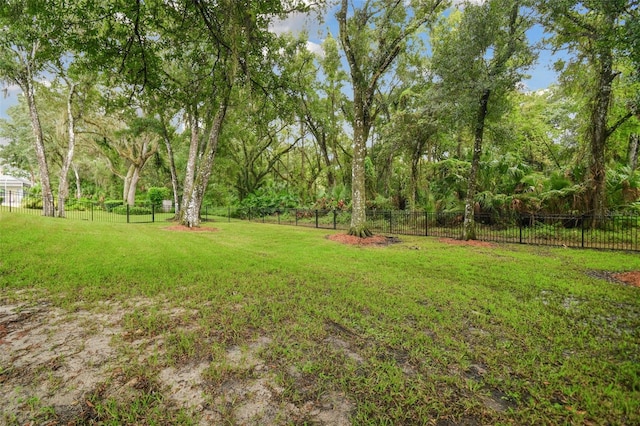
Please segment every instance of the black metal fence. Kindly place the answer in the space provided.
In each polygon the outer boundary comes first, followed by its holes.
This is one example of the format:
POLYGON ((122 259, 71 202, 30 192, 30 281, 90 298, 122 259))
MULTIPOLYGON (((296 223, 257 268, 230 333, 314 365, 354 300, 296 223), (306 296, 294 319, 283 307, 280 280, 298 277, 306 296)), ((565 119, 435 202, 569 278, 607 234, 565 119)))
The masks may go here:
MULTIPOLYGON (((640 251, 640 214, 614 214, 600 217, 591 215, 564 215, 476 214, 475 219, 476 238, 482 241, 587 248, 640 251)), ((367 214, 368 227, 376 233, 399 235, 430 236, 448 238, 460 238, 463 233, 463 212, 434 212, 370 210, 367 214)), ((229 207, 205 207, 201 211, 201 216, 204 220, 222 218, 229 221, 234 218, 260 222, 338 230, 347 230, 350 226, 351 212, 338 210, 282 209, 275 211, 233 209, 229 207)), ((65 217, 71 219, 106 222, 135 223, 146 223, 169 220, 174 217, 174 213, 153 205, 128 206, 124 205, 112 205, 102 202, 70 200, 65 204, 65 217)), ((12 212, 42 215, 42 201, 40 197, 31 196, 27 193, 0 190, 0 212, 12 212)))
MULTIPOLYGON (((569 247, 640 251, 640 215, 636 214, 596 216, 592 215, 567 215, 475 214, 475 230, 477 239, 483 241, 569 247)), ((463 222, 464 214, 460 212, 435 212, 370 210, 366 212, 368 227, 375 233, 399 235, 430 236, 449 238, 461 238, 463 234, 463 222)), ((250 221, 312 227, 318 228, 348 230, 351 217, 350 212, 329 210, 282 209, 274 212, 255 211, 237 212, 239 217, 250 221)))
MULTIPOLYGON (((124 223, 148 223, 174 216, 172 213, 164 212, 161 207, 150 204, 145 205, 131 206, 122 204, 118 205, 88 200, 80 200, 70 199, 65 203, 64 214, 65 218, 89 221, 124 223)), ((27 192, 13 191, 0 191, 0 212, 12 212, 35 215, 42 215, 42 200, 40 196, 31 195, 27 192)), ((56 207, 55 214, 59 215, 56 207)))

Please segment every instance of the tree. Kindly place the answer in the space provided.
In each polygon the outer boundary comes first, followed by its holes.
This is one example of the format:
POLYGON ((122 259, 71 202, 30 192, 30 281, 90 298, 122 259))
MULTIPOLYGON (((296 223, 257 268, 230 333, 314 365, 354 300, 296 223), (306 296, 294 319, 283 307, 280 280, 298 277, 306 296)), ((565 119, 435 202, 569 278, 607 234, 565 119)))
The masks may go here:
POLYGON ((622 114, 615 117, 611 117, 611 106, 614 99, 613 89, 614 81, 623 73, 619 67, 622 54, 638 59, 638 48, 637 33, 632 35, 638 21, 638 1, 618 0, 561 0, 552 2, 538 2, 538 8, 542 14, 544 25, 553 33, 552 44, 557 48, 565 47, 575 54, 563 71, 565 79, 570 82, 577 66, 586 66, 591 70, 593 78, 589 81, 581 81, 581 91, 587 90, 589 99, 585 118, 589 121, 586 134, 590 150, 590 157, 588 181, 586 185, 589 190, 587 203, 589 211, 597 216, 604 215, 606 207, 605 187, 606 171, 605 154, 608 139, 623 123, 637 113, 638 107, 637 99, 628 103, 629 108, 622 114))
POLYGON ((62 33, 63 16, 66 12, 65 8, 55 2, 41 0, 25 2, 20 0, 6 0, 0 7, 0 79, 19 86, 27 102, 34 139, 34 147, 39 169, 39 175, 42 191, 43 216, 55 216, 54 199, 50 181, 48 162, 38 108, 36 102, 36 82, 43 74, 45 67, 60 58, 64 49, 59 41, 64 39, 62 33))
POLYGON ((142 170, 149 160, 154 156, 158 149, 159 137, 156 127, 157 123, 153 118, 141 117, 128 110, 129 116, 117 117, 115 113, 111 113, 110 119, 105 117, 99 122, 91 122, 97 135, 96 144, 107 160, 112 172, 123 180, 123 187, 122 198, 125 203, 131 206, 135 205, 135 197, 142 170))
POLYGON ((363 237, 372 235, 366 224, 366 210, 365 169, 366 145, 373 122, 375 97, 384 76, 393 65, 397 57, 406 49, 411 37, 425 25, 433 21, 446 4, 444 0, 415 1, 389 0, 366 1, 359 9, 354 1, 342 0, 337 15, 339 29, 340 41, 348 63, 353 91, 353 118, 352 122, 353 136, 352 180, 352 218, 348 234, 363 237))
MULTIPOLYGON (((534 57, 527 42, 526 31, 532 26, 532 20, 526 17, 525 2, 516 0, 488 0, 481 4, 467 2, 460 14, 454 13, 442 24, 434 34, 434 70, 441 77, 443 85, 451 97, 456 96, 464 99, 464 106, 467 110, 466 116, 473 130, 473 148, 471 168, 469 175, 465 204, 463 239, 475 239, 474 213, 477 188, 477 180, 487 120, 490 116, 490 106, 497 107, 506 94, 523 78, 522 72, 532 64, 534 57)), ((493 116, 500 116, 500 111, 494 111, 493 116)))

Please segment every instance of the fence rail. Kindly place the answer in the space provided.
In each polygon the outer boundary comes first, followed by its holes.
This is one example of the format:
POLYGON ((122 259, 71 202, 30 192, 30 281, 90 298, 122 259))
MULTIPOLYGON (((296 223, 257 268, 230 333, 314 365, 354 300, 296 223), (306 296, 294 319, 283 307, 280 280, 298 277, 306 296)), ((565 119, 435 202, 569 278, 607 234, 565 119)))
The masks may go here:
MULTIPOLYGON (((598 216, 588 215, 565 215, 477 214, 475 218, 476 238, 480 241, 619 250, 640 251, 640 214, 598 216)), ((401 235, 430 236, 450 238, 461 238, 463 231, 463 212, 433 212, 369 210, 367 214, 367 224, 374 233, 401 235)), ((206 220, 212 218, 223 218, 229 220, 235 218, 258 222, 338 230, 348 230, 351 218, 350 212, 338 210, 287 209, 271 210, 241 210, 228 207, 207 207, 201 209, 201 217, 206 220)), ((99 202, 69 200, 65 205, 65 218, 92 221, 131 223, 146 223, 173 219, 174 213, 152 205, 139 207, 119 206, 107 206, 99 202)), ((25 193, 15 193, 0 190, 0 212, 11 212, 42 215, 41 199, 25 193)))

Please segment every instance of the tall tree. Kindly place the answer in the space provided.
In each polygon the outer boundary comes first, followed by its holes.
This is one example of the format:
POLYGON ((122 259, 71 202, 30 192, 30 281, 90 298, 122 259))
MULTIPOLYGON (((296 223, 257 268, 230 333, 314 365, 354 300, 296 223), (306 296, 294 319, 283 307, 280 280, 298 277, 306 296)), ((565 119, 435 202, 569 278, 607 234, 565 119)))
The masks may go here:
POLYGON ((614 99, 613 90, 614 81, 623 73, 619 67, 621 55, 630 55, 637 60, 639 43, 632 30, 637 27, 638 17, 638 0, 558 0, 553 2, 539 1, 538 7, 542 14, 546 26, 553 34, 552 43, 558 48, 567 48, 575 54, 564 71, 567 80, 572 80, 571 76, 566 74, 575 72, 576 66, 587 66, 592 72, 593 78, 590 82, 581 81, 582 90, 587 90, 589 100, 585 118, 588 120, 587 137, 590 153, 589 173, 586 185, 589 190, 587 204, 591 213, 599 216, 605 213, 606 170, 605 155, 608 139, 621 125, 635 114, 638 109, 637 100, 628 104, 629 108, 625 113, 612 117, 611 106, 614 99))
POLYGON ((19 0, 5 0, 0 6, 0 79, 19 86, 28 104, 32 129, 34 136, 34 146, 39 169, 39 177, 42 188, 43 216, 55 216, 54 199, 50 179, 48 162, 40 116, 36 102, 37 80, 43 77, 43 73, 47 65, 60 58, 64 50, 60 42, 65 39, 62 33, 64 17, 66 12, 65 5, 52 1, 37 0, 27 2, 19 0))
POLYGON ((532 25, 532 20, 524 15, 526 2, 518 0, 488 0, 480 4, 466 2, 460 15, 453 13, 435 33, 433 66, 436 72, 442 79, 443 86, 447 88, 450 96, 458 96, 464 100, 463 108, 468 108, 467 118, 473 130, 473 149, 471 169, 469 174, 465 204, 463 239, 475 239, 474 215, 478 173, 482 151, 486 124, 491 112, 490 107, 494 105, 494 116, 499 115, 499 102, 523 77, 523 73, 533 62, 534 58, 525 33, 532 25))
POLYGON ((398 56, 406 49, 411 37, 425 25, 434 21, 437 15, 448 3, 443 0, 375 0, 367 1, 363 4, 354 0, 342 0, 336 16, 338 20, 340 39, 349 67, 353 92, 353 118, 352 122, 353 136, 352 180, 352 218, 348 234, 364 237, 372 235, 366 224, 366 204, 365 169, 366 145, 373 122, 375 97, 384 76, 390 70, 398 56))

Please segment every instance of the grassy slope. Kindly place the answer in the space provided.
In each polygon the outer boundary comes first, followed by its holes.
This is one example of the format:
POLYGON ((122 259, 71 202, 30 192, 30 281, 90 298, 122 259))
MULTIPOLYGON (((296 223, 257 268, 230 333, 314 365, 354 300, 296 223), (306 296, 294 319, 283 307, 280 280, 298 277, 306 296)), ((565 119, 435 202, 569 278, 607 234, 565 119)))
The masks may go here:
MULTIPOLYGON (((354 423, 415 423, 437 418, 460 422, 535 424, 584 423, 640 424, 640 289, 591 278, 584 273, 591 270, 623 271, 640 269, 640 258, 633 254, 506 245, 490 248, 445 245, 434 239, 403 237, 403 243, 383 248, 363 248, 338 245, 324 238, 328 231, 236 222, 212 224, 221 230, 213 233, 164 231, 163 224, 106 224, 0 214, 0 297, 44 297, 63 307, 91 307, 97 300, 145 297, 197 309, 204 336, 186 356, 203 358, 222 347, 245 343, 260 336, 269 336, 273 341, 261 355, 279 370, 286 397, 294 403, 333 388, 343 391, 356 407, 354 423), (292 365, 304 373, 307 384, 302 392, 287 368, 292 365), (337 337, 359 356, 349 356, 326 342, 337 337), (492 408, 491 400, 503 403, 492 408)), ((146 327, 150 333, 172 333, 159 312, 141 308, 127 317, 129 327, 146 327)))

